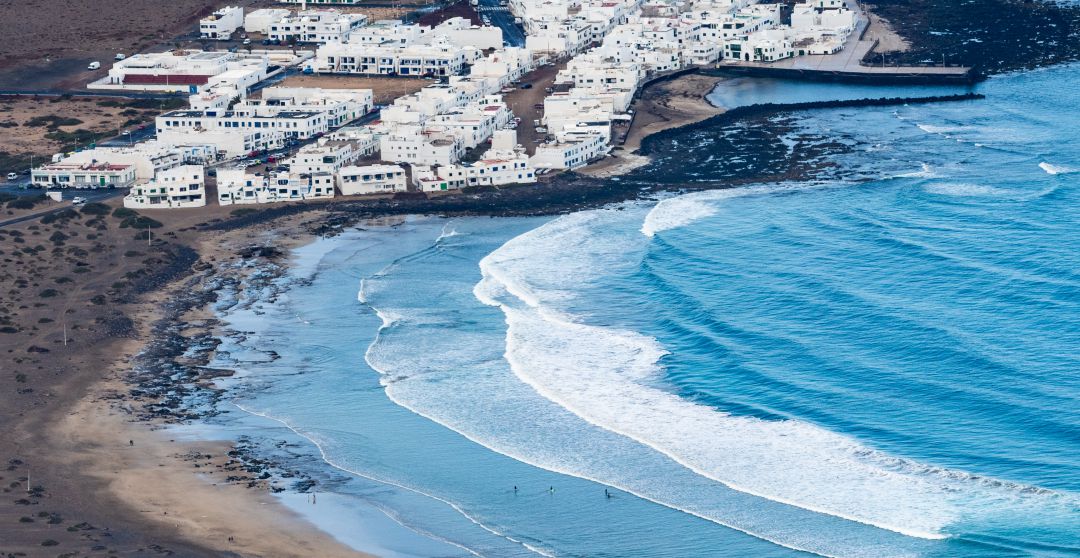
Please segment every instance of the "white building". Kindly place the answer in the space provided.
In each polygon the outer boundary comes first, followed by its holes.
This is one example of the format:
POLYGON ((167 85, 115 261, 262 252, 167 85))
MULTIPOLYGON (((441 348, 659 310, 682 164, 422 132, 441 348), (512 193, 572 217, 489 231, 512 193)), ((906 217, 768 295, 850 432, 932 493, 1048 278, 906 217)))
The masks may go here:
POLYGON ((372 96, 371 89, 336 89, 270 87, 263 90, 261 99, 247 99, 234 105, 231 110, 179 110, 160 115, 155 120, 159 141, 188 143, 195 141, 214 145, 231 156, 237 156, 265 149, 275 149, 287 141, 308 139, 346 124, 370 112, 372 96), (227 134, 205 138, 206 132, 223 132, 227 134))
POLYGON ((421 166, 448 165, 460 160, 464 153, 465 147, 462 139, 455 135, 442 132, 430 131, 414 125, 402 125, 380 137, 380 152, 382 160, 421 166))
POLYGON ((268 35, 270 30, 270 25, 293 14, 290 10, 281 8, 261 8, 247 13, 244 18, 244 29, 249 33, 256 33, 268 35))
POLYGON ((53 187, 82 189, 113 188, 123 188, 131 186, 136 180, 136 170, 134 165, 125 163, 115 163, 100 161, 86 163, 55 163, 42 166, 32 171, 32 182, 35 187, 49 188, 53 187))
POLYGON ((219 154, 217 159, 223 159, 241 157, 256 152, 280 149, 285 145, 287 139, 283 131, 275 130, 240 128, 219 128, 211 129, 179 127, 157 128, 157 141, 172 146, 201 145, 211 146, 219 154))
POLYGON ((212 146, 204 146, 200 149, 191 146, 183 148, 158 141, 148 141, 129 146, 115 147, 97 147, 72 153, 57 162, 68 165, 96 164, 101 161, 107 161, 114 164, 127 164, 134 168, 136 181, 144 182, 153 178, 156 173, 190 162, 203 162, 214 159, 216 151, 212 146))
POLYGON ((536 182, 536 176, 523 147, 517 144, 516 132, 512 130, 502 130, 495 132, 492 141, 492 147, 481 160, 467 164, 455 164, 430 167, 414 167, 414 180, 421 190, 427 192, 454 190, 472 186, 493 186, 530 183, 536 182))
POLYGON ((362 43, 329 43, 318 47, 312 66, 314 71, 320 73, 332 73, 374 75, 430 76, 448 76, 460 73, 464 68, 466 63, 471 62, 482 53, 473 47, 464 48, 455 46, 445 41, 439 41, 432 44, 391 45, 374 45, 362 43))
POLYGON ((198 93, 204 91, 212 84, 220 84, 222 79, 212 79, 219 76, 228 75, 228 80, 243 84, 245 88, 266 78, 270 61, 266 55, 224 52, 183 51, 170 51, 163 53, 149 53, 137 54, 115 63, 105 77, 88 85, 88 89, 106 89, 198 93))
POLYGON ((583 166, 606 155, 608 148, 608 144, 603 135, 597 133, 581 132, 564 132, 556 135, 557 141, 538 145, 534 154, 530 161, 530 166, 535 169, 565 169, 572 170, 583 166))
POLYGON ((294 14, 290 14, 276 21, 270 23, 266 33, 269 39, 284 42, 317 43, 340 42, 347 40, 353 30, 366 24, 367 16, 360 14, 344 14, 337 10, 306 10, 294 14))
POLYGON ((362 156, 371 152, 364 153, 358 150, 357 144, 351 141, 320 138, 316 144, 310 144, 303 147, 292 157, 286 160, 285 164, 289 166, 290 172, 300 174, 317 174, 324 173, 333 174, 343 167, 350 164, 362 156))
POLYGON ((295 173, 273 173, 268 176, 247 173, 244 169, 221 169, 217 171, 218 199, 220 205, 265 203, 333 198, 335 194, 334 176, 330 174, 302 175, 295 173))
POLYGON ((184 208, 201 207, 206 205, 203 167, 195 165, 183 165, 158 172, 152 180, 144 184, 134 186, 123 201, 125 207, 142 209, 165 208, 184 208))
POLYGON ((432 28, 430 34, 435 37, 445 37, 451 44, 461 47, 473 47, 480 50, 493 49, 499 49, 503 47, 503 33, 500 27, 487 25, 481 26, 473 25, 469 20, 459 17, 453 17, 432 28))
POLYGON ((340 169, 338 173, 338 189, 342 195, 356 195, 401 192, 406 191, 407 183, 405 170, 397 165, 375 164, 377 165, 353 166, 347 166, 340 169))
POLYGON ((244 25, 244 17, 243 8, 232 6, 218 9, 209 16, 200 20, 199 30, 201 38, 205 39, 226 40, 230 39, 233 32, 244 25))

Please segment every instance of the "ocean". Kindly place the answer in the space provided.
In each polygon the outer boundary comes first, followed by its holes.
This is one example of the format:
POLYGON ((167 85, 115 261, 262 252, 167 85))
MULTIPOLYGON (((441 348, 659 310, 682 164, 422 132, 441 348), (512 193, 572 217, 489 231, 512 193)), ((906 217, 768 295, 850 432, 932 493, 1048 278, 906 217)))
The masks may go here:
MULTIPOLYGON (((974 88, 987 99, 960 103, 827 109, 792 113, 781 147, 801 150, 804 138, 831 138, 827 177, 664 196, 551 218, 412 218, 358 229, 300 248, 287 275, 223 297, 217 309, 230 330, 212 366, 234 369, 219 414, 198 429, 253 444, 313 476, 318 499, 287 489, 280 499, 347 544, 383 556, 805 556, 856 557, 1079 556, 1080 550, 1080 114, 1075 109, 1080 65, 994 77, 974 88)), ((723 82, 709 98, 719 106, 950 93, 956 89, 871 87, 739 79, 723 82)), ((680 151, 663 154, 638 179, 681 160, 686 174, 707 182, 721 130, 703 129, 680 138, 680 151)))

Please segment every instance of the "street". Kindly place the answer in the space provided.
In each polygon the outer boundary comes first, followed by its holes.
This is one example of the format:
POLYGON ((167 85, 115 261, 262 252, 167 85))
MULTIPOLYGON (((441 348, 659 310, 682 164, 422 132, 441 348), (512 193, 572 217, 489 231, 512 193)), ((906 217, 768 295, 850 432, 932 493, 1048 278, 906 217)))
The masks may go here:
POLYGON ((509 46, 522 47, 525 45, 525 34, 522 28, 514 22, 514 15, 510 13, 507 7, 499 2, 501 0, 479 0, 479 5, 476 10, 481 16, 489 19, 492 25, 502 28, 504 37, 504 43, 509 46))
MULTIPOLYGON (((65 202, 50 202, 54 207, 41 211, 5 220, 0 220, 0 228, 27 221, 33 220, 73 207, 73 205, 67 201, 76 196, 83 197, 87 203, 103 201, 126 194, 127 189, 74 190, 70 189, 64 191, 65 202)), ((0 188, 0 193, 8 193, 18 195, 42 194, 37 190, 26 190, 14 189, 7 186, 0 188)))

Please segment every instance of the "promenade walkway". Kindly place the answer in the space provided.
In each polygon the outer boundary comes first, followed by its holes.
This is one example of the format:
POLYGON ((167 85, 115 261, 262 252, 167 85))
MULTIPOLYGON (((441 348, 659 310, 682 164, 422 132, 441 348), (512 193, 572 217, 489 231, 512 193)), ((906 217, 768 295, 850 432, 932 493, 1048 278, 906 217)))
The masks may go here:
POLYGON ((855 0, 847 0, 848 7, 859 14, 857 26, 846 42, 842 51, 833 55, 812 55, 789 58, 773 62, 722 61, 716 68, 749 68, 773 70, 780 73, 785 71, 803 73, 826 73, 856 75, 862 75, 868 78, 879 77, 916 76, 963 79, 970 75, 972 68, 957 66, 900 66, 862 65, 862 59, 877 45, 873 37, 864 37, 869 21, 867 14, 855 0))

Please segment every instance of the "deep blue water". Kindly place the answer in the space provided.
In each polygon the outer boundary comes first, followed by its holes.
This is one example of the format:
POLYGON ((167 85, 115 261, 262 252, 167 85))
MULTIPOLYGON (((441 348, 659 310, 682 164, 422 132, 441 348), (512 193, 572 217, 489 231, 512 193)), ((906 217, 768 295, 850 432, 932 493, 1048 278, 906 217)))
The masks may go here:
MULTIPOLYGON (((448 556, 1051 556, 1080 556, 1080 173, 1080 114, 1076 112, 1078 66, 994 78, 978 87, 988 99, 964 103, 799 112, 799 130, 840 135, 852 149, 835 161, 851 180, 763 185, 682 195, 546 219, 409 219, 400 225, 353 232, 303 248, 292 275, 278 283, 285 293, 226 312, 239 335, 222 345, 221 363, 244 373, 229 383, 235 405, 293 427, 316 469, 323 458, 337 469, 317 487, 336 508, 313 520, 360 548, 393 555, 448 556), (402 532, 350 536, 375 509, 394 519, 402 532)), ((910 94, 903 90, 737 80, 721 86, 712 98, 720 105, 910 94)), ((282 434, 264 420, 268 439, 282 434)))

